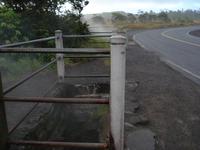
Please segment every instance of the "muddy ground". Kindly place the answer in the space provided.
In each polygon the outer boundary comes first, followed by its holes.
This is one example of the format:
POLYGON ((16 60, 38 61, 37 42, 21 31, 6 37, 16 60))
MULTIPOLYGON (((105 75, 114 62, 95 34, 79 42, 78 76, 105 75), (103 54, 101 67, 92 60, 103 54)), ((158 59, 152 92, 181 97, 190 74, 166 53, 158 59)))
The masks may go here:
MULTIPOLYGON (((125 137, 132 132, 139 129, 151 129, 156 135, 156 150, 196 150, 200 149, 199 142, 200 144, 200 90, 199 86, 188 79, 162 62, 156 54, 144 50, 132 41, 132 33, 129 34, 130 40, 127 49, 127 61, 126 94, 126 109, 125 122, 131 124, 133 127, 125 126, 126 133, 125 137), (133 116, 138 117, 143 116, 143 123, 137 123, 135 124, 130 121, 133 116)), ((101 60, 96 60, 79 65, 73 66, 67 66, 67 74, 94 73, 100 73, 102 74, 109 73, 109 66, 105 60, 99 59, 101 60)), ((68 83, 83 84, 90 82, 94 83, 99 82, 107 82, 107 80, 97 79, 99 80, 90 79, 72 80, 70 79, 65 81, 68 83)))

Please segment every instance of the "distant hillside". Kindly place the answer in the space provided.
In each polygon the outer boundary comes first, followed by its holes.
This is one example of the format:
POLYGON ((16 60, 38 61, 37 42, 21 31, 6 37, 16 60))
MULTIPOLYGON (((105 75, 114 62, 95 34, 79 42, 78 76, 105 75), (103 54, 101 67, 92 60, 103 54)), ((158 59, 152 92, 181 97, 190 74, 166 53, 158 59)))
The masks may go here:
POLYGON ((103 22, 101 23, 110 23, 113 17, 113 14, 119 14, 123 16, 127 16, 127 13, 121 11, 118 11, 114 12, 107 12, 96 14, 90 14, 84 15, 83 20, 89 22, 94 22, 98 21, 99 23, 103 22))
POLYGON ((117 30, 117 28, 114 22, 116 22, 113 20, 117 20, 116 15, 119 16, 127 18, 128 14, 128 13, 121 11, 118 11, 114 12, 107 12, 96 14, 90 14, 84 15, 83 20, 84 21, 86 22, 91 26, 89 27, 92 32, 111 32, 115 30, 117 30))
MULTIPOLYGON (((126 26, 129 27, 133 27, 142 28, 146 24, 152 24, 150 25, 153 29, 154 27, 156 28, 160 26, 175 26, 188 25, 198 23, 199 25, 200 21, 200 10, 189 10, 183 11, 177 10, 179 11, 162 11, 158 13, 152 12, 154 11, 146 12, 140 11, 136 14, 128 13, 121 11, 112 12, 108 12, 97 14, 93 14, 85 15, 83 20, 87 21, 90 26, 111 26, 119 28, 119 27, 122 28, 126 26)), ((147 25, 145 28, 148 27, 147 25)))

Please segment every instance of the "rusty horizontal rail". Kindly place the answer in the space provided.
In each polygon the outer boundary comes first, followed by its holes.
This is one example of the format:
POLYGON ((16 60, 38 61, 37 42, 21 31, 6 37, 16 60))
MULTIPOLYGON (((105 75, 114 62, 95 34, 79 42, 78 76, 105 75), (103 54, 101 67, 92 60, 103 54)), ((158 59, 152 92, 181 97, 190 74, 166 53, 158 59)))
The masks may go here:
POLYGON ((68 148, 66 147, 75 148, 82 148, 99 149, 104 149, 108 148, 108 144, 104 143, 83 143, 67 142, 62 142, 46 141, 29 141, 18 140, 14 141, 8 141, 8 144, 15 145, 32 146, 37 146, 54 147, 64 147, 68 148))
POLYGON ((27 102, 36 103, 34 102, 39 103, 58 103, 79 104, 109 104, 109 100, 108 99, 104 99, 100 98, 99 99, 95 98, 60 98, 44 97, 4 97, 0 99, 5 102, 27 102))
POLYGON ((3 95, 6 95, 7 94, 16 88, 21 85, 25 82, 41 72, 42 71, 44 70, 51 65, 57 61, 55 60, 52 61, 41 68, 32 73, 19 81, 13 85, 9 87, 4 90, 3 91, 3 95))
POLYGON ((112 34, 114 32, 89 32, 92 34, 112 34))
POLYGON ((53 36, 52 37, 37 39, 28 41, 15 43, 12 44, 0 45, 0 48, 11 47, 23 45, 28 44, 40 42, 51 40, 55 39, 57 37, 53 36))
POLYGON ((92 37, 90 38, 95 37, 110 37, 113 35, 111 34, 92 34, 94 35, 90 34, 92 35, 63 35, 64 38, 81 38, 92 37))
POLYGON ((117 34, 115 33, 121 34, 125 34, 127 32, 122 32, 118 31, 120 32, 89 32, 92 34, 96 34, 94 35, 99 34, 117 34))
POLYGON ((110 53, 110 49, 100 48, 0 48, 0 53, 57 53, 74 54, 108 54, 110 53))
POLYGON ((65 55, 64 58, 110 58, 110 55, 109 54, 106 54, 102 55, 65 55))
POLYGON ((104 42, 97 42, 93 41, 95 42, 92 41, 87 43, 94 44, 109 44, 111 43, 106 41, 104 42))
POLYGON ((111 76, 109 75, 69 75, 65 76, 65 78, 108 78, 111 76))

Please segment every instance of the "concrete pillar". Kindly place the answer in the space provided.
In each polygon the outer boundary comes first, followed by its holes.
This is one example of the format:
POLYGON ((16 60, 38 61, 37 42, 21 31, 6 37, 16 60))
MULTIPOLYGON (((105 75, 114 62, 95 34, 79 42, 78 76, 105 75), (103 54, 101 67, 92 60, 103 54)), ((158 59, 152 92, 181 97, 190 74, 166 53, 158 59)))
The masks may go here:
POLYGON ((7 146, 8 134, 8 129, 6 117, 5 106, 5 104, 1 99, 3 96, 2 82, 1 78, 1 74, 0 72, 0 150, 7 150, 7 146))
MULTIPOLYGON (((56 54, 57 64, 57 68, 58 80, 59 82, 63 82, 64 81, 65 69, 64 58, 64 54, 56 54)), ((62 31, 60 30, 56 30, 55 33, 55 38, 56 36, 55 42, 56 48, 63 48, 63 38, 62 31)))
POLYGON ((126 62, 126 39, 124 36, 118 35, 113 35, 111 38, 111 83, 110 87, 111 91, 111 98, 110 102, 111 114, 111 134, 113 138, 114 141, 114 145, 116 150, 123 150, 124 148, 124 117, 125 97, 125 74, 126 68, 125 70, 126 62))

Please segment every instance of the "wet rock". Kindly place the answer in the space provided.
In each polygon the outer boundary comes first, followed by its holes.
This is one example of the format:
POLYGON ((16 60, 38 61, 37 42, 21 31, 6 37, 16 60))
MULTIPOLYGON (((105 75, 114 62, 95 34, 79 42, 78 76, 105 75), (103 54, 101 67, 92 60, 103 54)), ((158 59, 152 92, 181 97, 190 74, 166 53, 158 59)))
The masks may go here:
POLYGON ((125 130, 129 131, 130 130, 136 130, 138 128, 132 124, 128 122, 125 122, 124 126, 125 124, 125 130))
POLYGON ((139 110, 140 106, 140 104, 138 103, 133 103, 133 110, 135 113, 139 110))
POLYGON ((143 116, 132 116, 129 120, 129 122, 133 124, 134 125, 147 125, 149 123, 149 119, 147 117, 143 116))
POLYGON ((129 115, 133 115, 133 112, 129 111, 126 111, 125 114, 129 115))
POLYGON ((131 112, 135 113, 139 110, 140 106, 141 105, 137 102, 130 102, 132 103, 127 103, 126 106, 126 110, 131 112))
POLYGON ((126 90, 130 92, 135 92, 135 91, 138 87, 139 86, 139 82, 137 81, 127 81, 126 84, 126 90))
POLYGON ((138 130, 133 132, 128 135, 127 140, 127 150, 155 150, 155 135, 152 131, 145 129, 141 130, 138 130))
POLYGON ((199 116, 193 115, 189 118, 191 121, 199 121, 200 120, 199 116))

